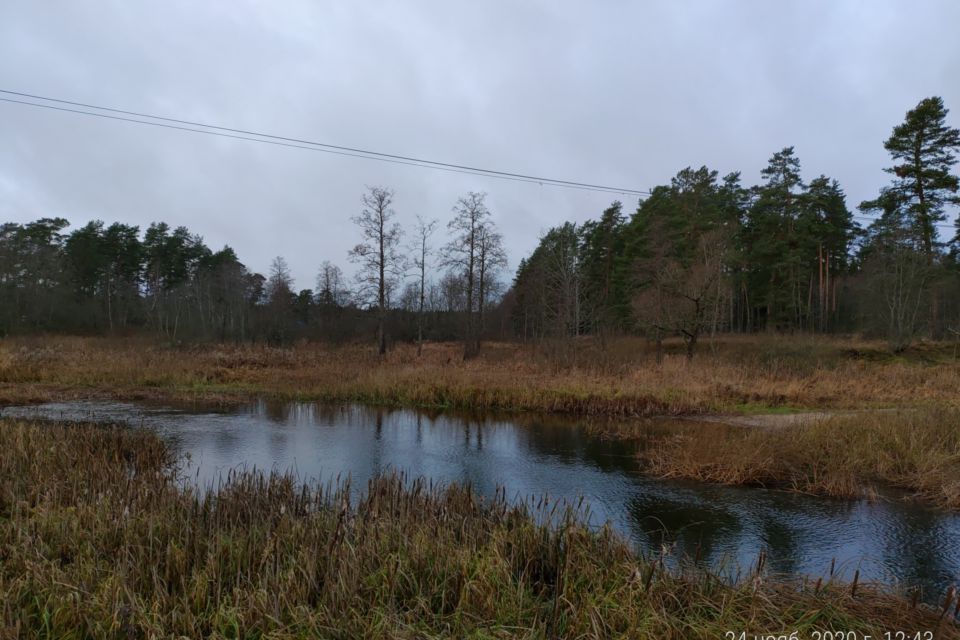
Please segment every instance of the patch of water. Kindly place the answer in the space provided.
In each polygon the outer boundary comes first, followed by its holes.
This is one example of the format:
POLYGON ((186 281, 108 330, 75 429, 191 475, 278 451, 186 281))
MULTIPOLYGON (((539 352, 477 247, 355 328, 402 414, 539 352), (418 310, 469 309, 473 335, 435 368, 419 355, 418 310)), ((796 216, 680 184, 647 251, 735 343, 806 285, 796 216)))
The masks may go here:
MULTIPOLYGON (((576 503, 582 496, 592 525, 610 524, 644 553, 658 553, 666 547, 677 557, 698 556, 715 567, 749 567, 764 548, 769 569, 788 575, 823 576, 835 560, 838 572, 850 579, 858 569, 862 578, 907 587, 921 586, 926 597, 934 597, 960 577, 960 516, 908 502, 823 499, 774 490, 717 486, 651 479, 638 472, 635 443, 592 437, 578 422, 549 417, 483 417, 354 406, 332 407, 308 403, 256 403, 230 411, 216 413, 121 403, 73 402, 3 409, 0 415, 120 422, 157 431, 190 459, 184 471, 199 483, 209 486, 231 469, 292 470, 307 481, 325 482, 349 476, 358 488, 376 474, 398 470, 410 477, 424 476, 436 482, 470 484, 481 494, 491 496, 501 485, 513 500, 549 498, 576 503)), ((652 426, 660 431, 671 428, 667 421, 652 426)))

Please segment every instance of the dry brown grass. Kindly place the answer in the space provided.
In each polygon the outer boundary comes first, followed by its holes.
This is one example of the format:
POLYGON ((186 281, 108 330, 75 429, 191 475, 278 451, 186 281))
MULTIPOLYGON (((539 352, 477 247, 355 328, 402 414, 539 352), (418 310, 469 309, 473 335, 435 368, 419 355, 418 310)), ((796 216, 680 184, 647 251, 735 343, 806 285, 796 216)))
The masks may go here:
POLYGON ((532 507, 508 505, 502 497, 484 501, 468 489, 453 486, 440 490, 390 477, 372 480, 361 500, 351 502, 346 487, 302 487, 289 475, 238 474, 211 494, 181 487, 171 469, 169 452, 156 434, 122 428, 0 420, 0 637, 52 638, 442 638, 721 638, 728 631, 811 637, 812 631, 841 631, 876 637, 890 629, 936 630, 938 638, 960 638, 954 621, 956 598, 951 594, 944 607, 929 608, 870 585, 781 581, 757 567, 736 586, 697 569, 669 570, 661 562, 639 558, 610 530, 591 531, 570 511, 553 527, 540 524, 532 507))
POLYGON ((865 413, 833 417, 788 427, 742 427, 711 424, 698 424, 680 429, 646 449, 642 456, 650 472, 665 477, 681 477, 726 484, 769 485, 790 488, 797 491, 838 497, 871 496, 884 486, 897 487, 950 509, 960 509, 960 413, 955 409, 918 409, 905 411, 865 413))
POLYGON ((308 343, 289 348, 223 345, 169 347, 146 339, 48 338, 0 340, 0 405, 56 398, 102 396, 130 399, 150 398, 231 403, 257 395, 306 400, 351 401, 390 405, 576 413, 581 415, 636 416, 795 408, 844 408, 926 406, 960 406, 960 365, 935 347, 921 347, 906 358, 888 356, 877 344, 810 337, 727 338, 689 363, 676 349, 659 368, 642 339, 621 339, 604 351, 587 339, 570 345, 533 347, 510 344, 488 344, 479 358, 464 363, 457 344, 428 344, 421 359, 410 345, 397 345, 383 361, 365 346, 331 347, 308 343))

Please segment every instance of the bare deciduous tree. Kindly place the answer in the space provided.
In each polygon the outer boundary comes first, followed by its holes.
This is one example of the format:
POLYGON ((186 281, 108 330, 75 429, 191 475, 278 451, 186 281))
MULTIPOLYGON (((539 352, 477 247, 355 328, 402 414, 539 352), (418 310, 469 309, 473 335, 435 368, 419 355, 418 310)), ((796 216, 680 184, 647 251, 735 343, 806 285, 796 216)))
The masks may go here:
POLYGON ((479 350, 484 328, 484 312, 485 306, 495 289, 497 272, 507 266, 507 260, 503 245, 502 235, 497 231, 492 221, 486 221, 480 226, 477 255, 478 311, 477 334, 477 349, 479 350))
POLYGON ((345 285, 342 270, 337 266, 328 261, 323 261, 317 276, 317 304, 324 307, 343 307, 349 302, 350 293, 345 285))
POLYGON ((357 275, 360 295, 377 308, 377 335, 378 353, 382 355, 386 354, 386 342, 385 325, 390 293, 402 276, 404 265, 403 257, 397 252, 403 231, 394 220, 396 213, 391 207, 394 195, 392 190, 382 187, 370 187, 362 198, 363 210, 351 220, 361 228, 362 241, 349 252, 350 259, 361 267, 357 275))
POLYGON ((434 309, 448 313, 463 312, 466 307, 466 279, 463 273, 450 271, 443 276, 438 284, 433 288, 435 294, 434 309))
POLYGON ((486 193, 470 192, 465 196, 460 198, 454 208, 455 217, 448 223, 448 227, 456 236, 446 245, 444 253, 444 263, 463 275, 465 280, 465 308, 464 355, 465 359, 475 356, 479 349, 478 333, 475 312, 477 305, 477 274, 482 230, 491 214, 485 204, 486 193))
POLYGON ((266 284, 266 290, 267 306, 270 311, 269 330, 271 340, 279 344, 287 342, 287 327, 289 323, 293 298, 293 279, 288 264, 282 256, 276 256, 271 264, 270 276, 266 284))
POLYGON ((925 255, 904 242, 889 242, 873 253, 864 264, 868 287, 875 297, 879 319, 884 322, 889 346, 894 353, 899 353, 909 347, 919 330, 923 320, 924 300, 928 297, 932 270, 925 255))
POLYGON ((715 310, 720 304, 719 298, 726 290, 723 281, 725 260, 729 249, 729 238, 723 229, 715 229, 699 236, 695 251, 688 260, 682 260, 658 250, 648 259, 641 263, 645 283, 634 302, 638 320, 653 331, 657 344, 658 363, 662 357, 662 338, 664 334, 677 334, 683 337, 686 344, 687 359, 692 359, 700 336, 710 326, 715 310))
POLYGON ((434 219, 426 221, 418 214, 415 232, 415 240, 412 249, 415 256, 413 262, 417 270, 419 278, 417 314, 417 353, 418 357, 422 355, 424 313, 426 293, 426 274, 433 249, 430 244, 430 239, 438 224, 438 220, 434 219))

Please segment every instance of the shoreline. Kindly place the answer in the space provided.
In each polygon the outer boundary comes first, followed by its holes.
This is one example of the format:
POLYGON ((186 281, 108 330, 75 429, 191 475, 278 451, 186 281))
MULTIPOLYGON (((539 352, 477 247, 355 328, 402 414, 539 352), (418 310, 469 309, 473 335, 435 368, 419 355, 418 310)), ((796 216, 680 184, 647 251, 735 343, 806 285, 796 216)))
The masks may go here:
MULTIPOLYGON (((527 412, 492 411, 479 413, 485 418, 514 420, 535 417, 576 423, 591 436, 646 444, 637 453, 637 474, 655 479, 692 481, 706 485, 753 487, 808 495, 825 499, 908 502, 949 513, 960 512, 960 501, 953 495, 946 499, 930 487, 903 479, 851 474, 844 478, 810 480, 796 464, 786 466, 783 473, 769 465, 758 465, 748 472, 742 468, 751 463, 730 455, 729 443, 735 440, 754 443, 747 449, 753 449, 766 438, 779 438, 789 431, 825 430, 845 422, 881 417, 887 420, 916 416, 924 420, 924 414, 916 411, 860 410, 840 412, 805 412, 790 414, 712 414, 693 416, 662 416, 630 420, 603 418, 584 423, 576 416, 527 412), (714 456, 690 461, 691 451, 714 451, 714 456), (703 440, 709 440, 711 448, 698 443, 703 440), (652 421, 654 432, 644 431, 652 421)), ((229 410, 260 400, 268 402, 289 402, 275 398, 238 398, 236 403, 171 402, 169 396, 161 395, 122 397, 110 393, 92 394, 75 393, 37 399, 34 403, 15 405, 0 404, 0 419, 22 419, 30 416, 4 414, 6 408, 27 408, 50 402, 84 402, 127 403, 135 405, 191 411, 216 411, 229 410)), ((348 403, 328 403, 332 406, 351 404, 394 411, 419 411, 434 414, 469 415, 476 418, 478 412, 453 409, 431 409, 348 403)), ((51 418, 31 418, 55 421, 51 418)))
POLYGON ((366 347, 307 344, 285 349, 253 345, 168 346, 143 338, 40 337, 0 339, 0 406, 78 399, 171 403, 210 408, 234 407, 256 400, 299 401, 503 415, 549 415, 582 422, 592 434, 609 438, 635 438, 646 418, 674 418, 693 429, 677 428, 679 437, 665 443, 646 470, 648 475, 686 478, 718 484, 775 486, 825 496, 858 497, 878 483, 894 486, 948 509, 960 509, 960 437, 949 424, 960 411, 960 363, 941 353, 943 346, 923 346, 911 357, 867 357, 876 346, 842 339, 800 338, 786 342, 757 337, 725 339, 712 356, 689 362, 681 355, 668 353, 662 366, 652 366, 642 340, 622 339, 604 352, 593 342, 584 342, 576 361, 566 364, 525 345, 490 343, 476 360, 463 361, 460 344, 428 342, 419 358, 414 345, 398 345, 383 359, 366 347))

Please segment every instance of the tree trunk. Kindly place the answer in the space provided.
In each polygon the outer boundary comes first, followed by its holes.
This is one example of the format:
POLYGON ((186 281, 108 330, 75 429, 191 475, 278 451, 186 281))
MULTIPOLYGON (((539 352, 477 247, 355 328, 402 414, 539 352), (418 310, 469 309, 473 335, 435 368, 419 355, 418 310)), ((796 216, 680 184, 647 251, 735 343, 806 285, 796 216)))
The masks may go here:
POLYGON ((422 357, 423 337, 423 319, 425 292, 425 250, 423 250, 421 258, 421 274, 419 303, 418 314, 417 358, 422 357))
POLYGON ((378 353, 381 357, 386 354, 385 322, 386 303, 385 298, 385 245, 384 241, 385 227, 385 220, 382 212, 379 217, 379 266, 378 301, 378 327, 377 331, 378 353))
POLYGON ((474 293, 475 281, 474 277, 475 265, 476 235, 476 231, 472 231, 469 240, 469 251, 467 269, 466 306, 466 324, 464 354, 464 360, 472 358, 476 353, 476 346, 474 336, 474 293))

